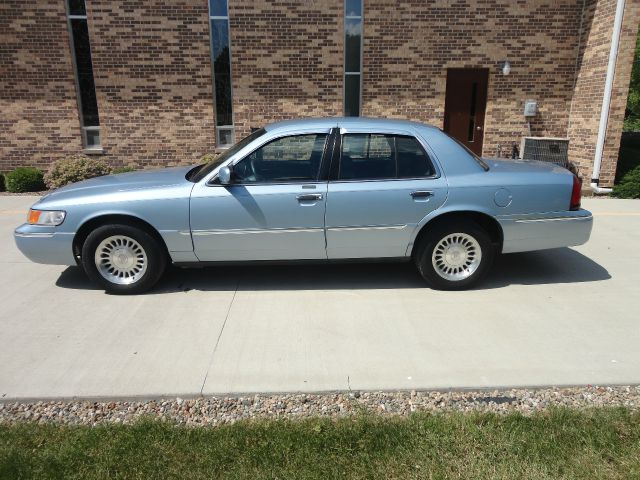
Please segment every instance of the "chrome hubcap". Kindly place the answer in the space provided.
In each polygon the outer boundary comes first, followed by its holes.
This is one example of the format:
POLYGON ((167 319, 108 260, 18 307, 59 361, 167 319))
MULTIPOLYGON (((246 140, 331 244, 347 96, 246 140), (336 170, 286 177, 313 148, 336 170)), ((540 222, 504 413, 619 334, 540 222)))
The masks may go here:
POLYGON ((122 235, 116 235, 104 239, 98 246, 95 253, 95 265, 102 276, 111 283, 125 285, 135 283, 145 274, 148 263, 146 253, 140 244, 135 240, 129 237, 122 235))
POLYGON ((452 233, 441 239, 433 250, 432 259, 432 264, 438 275, 447 280, 452 281, 458 281, 463 280, 471 276, 477 269, 481 262, 482 254, 481 247, 474 237, 464 233, 452 233))

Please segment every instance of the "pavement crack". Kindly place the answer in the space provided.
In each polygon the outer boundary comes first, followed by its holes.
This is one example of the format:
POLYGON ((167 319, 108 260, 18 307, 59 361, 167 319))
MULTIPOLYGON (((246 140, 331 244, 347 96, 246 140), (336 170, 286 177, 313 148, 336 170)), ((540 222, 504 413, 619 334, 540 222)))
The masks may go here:
POLYGON ((214 357, 220 341, 222 335, 226 326, 232 306, 234 302, 239 286, 240 279, 236 283, 235 289, 227 310, 224 321, 217 338, 212 352, 208 366, 200 391, 200 395, 202 395, 208 376, 210 370, 212 366, 214 357))

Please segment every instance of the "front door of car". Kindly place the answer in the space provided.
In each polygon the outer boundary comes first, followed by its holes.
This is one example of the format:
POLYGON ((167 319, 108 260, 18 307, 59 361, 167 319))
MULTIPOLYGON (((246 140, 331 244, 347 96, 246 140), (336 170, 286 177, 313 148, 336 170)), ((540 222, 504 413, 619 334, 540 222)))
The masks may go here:
POLYGON ((444 203, 447 192, 446 180, 440 174, 424 145, 410 132, 359 133, 345 131, 341 138, 341 145, 334 148, 339 154, 339 165, 332 164, 331 178, 328 187, 326 221, 327 253, 329 259, 401 257, 405 255, 412 235, 419 222, 432 211, 444 203))
POLYGON ((283 136, 269 140, 234 164, 232 168, 232 184, 222 185, 214 181, 194 187, 191 200, 191 228, 195 254, 200 261, 286 260, 293 259, 326 259, 324 223, 327 184, 326 179, 319 180, 321 167, 330 131, 283 136))

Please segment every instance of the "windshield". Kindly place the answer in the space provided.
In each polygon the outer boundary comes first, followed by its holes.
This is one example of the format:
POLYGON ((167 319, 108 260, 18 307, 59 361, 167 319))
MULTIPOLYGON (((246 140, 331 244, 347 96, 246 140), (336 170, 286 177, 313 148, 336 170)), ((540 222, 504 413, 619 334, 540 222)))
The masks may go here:
POLYGON ((198 182, 204 178, 216 168, 238 152, 247 145, 267 132, 262 128, 257 130, 244 138, 228 149, 221 153, 211 161, 199 167, 197 167, 189 172, 187 179, 193 182, 198 182))

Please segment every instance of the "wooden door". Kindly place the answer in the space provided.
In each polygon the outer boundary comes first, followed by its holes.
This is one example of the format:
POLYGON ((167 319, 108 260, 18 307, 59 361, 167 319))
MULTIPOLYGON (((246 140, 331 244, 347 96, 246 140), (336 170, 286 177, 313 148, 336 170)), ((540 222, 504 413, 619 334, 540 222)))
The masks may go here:
POLYGON ((457 139, 478 155, 482 155, 482 149, 484 133, 484 123, 487 97, 488 69, 466 69, 452 68, 447 70, 447 76, 445 108, 444 131, 457 139))

